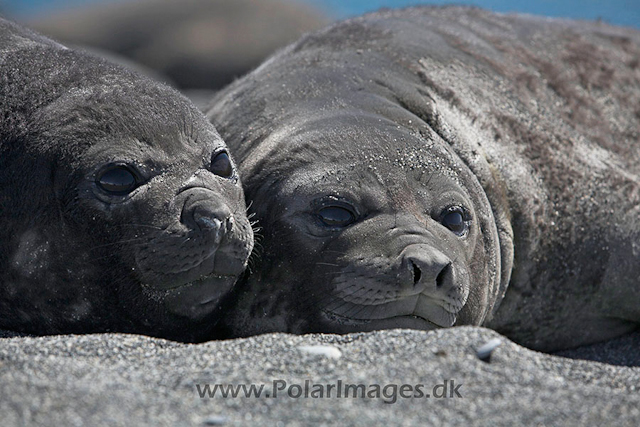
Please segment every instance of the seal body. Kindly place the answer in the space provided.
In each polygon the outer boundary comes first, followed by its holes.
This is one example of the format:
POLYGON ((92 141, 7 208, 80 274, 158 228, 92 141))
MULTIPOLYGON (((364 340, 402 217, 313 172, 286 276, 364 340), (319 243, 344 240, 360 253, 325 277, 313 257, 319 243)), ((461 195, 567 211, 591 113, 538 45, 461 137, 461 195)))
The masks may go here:
POLYGON ((171 89, 98 58, 69 49, 10 22, 0 20, 0 223, 0 329, 37 334, 113 331, 133 332, 184 340, 197 340, 207 335, 218 315, 217 304, 243 271, 254 241, 235 167, 219 134, 187 99, 171 89))
POLYGON ((296 332, 343 332, 400 327, 432 328, 463 324, 487 324, 523 345, 542 350, 555 350, 608 339, 636 329, 640 320, 640 68, 640 32, 603 24, 495 14, 477 9, 425 7, 375 13, 340 23, 300 39, 215 97, 208 115, 238 157, 246 192, 263 230, 261 261, 228 301, 236 312, 224 317, 232 336, 278 330, 296 332))

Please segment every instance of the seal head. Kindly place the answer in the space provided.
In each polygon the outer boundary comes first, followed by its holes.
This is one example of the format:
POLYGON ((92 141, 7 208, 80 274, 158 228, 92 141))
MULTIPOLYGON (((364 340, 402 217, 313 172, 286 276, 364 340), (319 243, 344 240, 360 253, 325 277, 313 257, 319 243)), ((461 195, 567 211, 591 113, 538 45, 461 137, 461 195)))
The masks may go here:
MULTIPOLYGON (((296 159, 301 166, 287 172, 286 177, 271 189, 278 200, 296 200, 283 210, 271 209, 267 221, 275 226, 265 234, 271 238, 289 234, 285 241, 296 246, 284 271, 296 271, 295 265, 306 265, 299 272, 304 275, 304 287, 292 309, 302 309, 297 315, 308 323, 303 330, 344 332, 404 327, 424 329, 482 322, 491 306, 489 289, 478 284, 492 283, 497 262, 481 263, 473 260, 485 259, 490 244, 495 244, 495 228, 490 207, 474 176, 442 142, 434 132, 429 139, 417 136, 384 118, 354 112, 343 116, 330 116, 307 124, 304 131, 292 137, 299 153, 304 152, 307 160, 296 159), (321 146, 322 162, 308 162, 312 148, 321 146), (316 307, 319 317, 309 319, 309 306, 316 307), (483 238, 481 227, 490 229, 492 239, 483 238), (332 125, 340 129, 339 133, 326 132, 332 125)), ((282 166, 284 158, 272 152, 269 161, 282 166)), ((291 280, 302 282, 302 277, 291 280)))
MULTIPOLYGON (((500 253, 496 224, 490 204, 476 177, 439 136, 425 127, 423 134, 399 126, 389 117, 358 110, 314 114, 307 119, 302 127, 284 126, 261 141, 261 148, 243 162, 257 217, 265 224, 261 268, 249 277, 246 290, 239 289, 239 307, 227 316, 224 322, 233 322, 234 334, 245 335, 273 330, 296 332, 334 332, 341 333, 402 327, 428 329, 464 324, 480 324, 491 311, 500 285, 500 253)), ((414 116, 402 109, 388 104, 390 115, 414 116)))

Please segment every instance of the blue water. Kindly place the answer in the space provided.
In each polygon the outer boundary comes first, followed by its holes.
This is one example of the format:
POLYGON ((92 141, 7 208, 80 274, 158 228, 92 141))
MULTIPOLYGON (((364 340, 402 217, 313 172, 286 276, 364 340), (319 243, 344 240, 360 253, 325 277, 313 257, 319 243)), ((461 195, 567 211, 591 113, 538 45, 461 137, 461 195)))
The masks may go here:
MULTIPOLYGON (((640 27, 640 0, 488 0, 461 0, 455 1, 437 0, 296 0, 313 4, 337 19, 355 15, 383 7, 400 7, 417 4, 471 4, 499 12, 520 12, 559 17, 564 17, 595 20, 600 19, 613 24, 640 27)), ((33 15, 42 15, 58 9, 66 9, 107 0, 0 0, 0 10, 12 16, 24 18, 33 15)), ((108 0, 110 1, 127 1, 129 0, 108 0)))
POLYGON ((499 12, 517 12, 559 17, 594 20, 599 19, 617 25, 640 27, 640 0, 524 0, 460 0, 456 1, 430 0, 354 0, 350 1, 338 0, 306 0, 306 1, 334 14, 334 16, 342 17, 360 14, 366 11, 375 10, 382 7, 400 7, 418 4, 468 4, 499 12))

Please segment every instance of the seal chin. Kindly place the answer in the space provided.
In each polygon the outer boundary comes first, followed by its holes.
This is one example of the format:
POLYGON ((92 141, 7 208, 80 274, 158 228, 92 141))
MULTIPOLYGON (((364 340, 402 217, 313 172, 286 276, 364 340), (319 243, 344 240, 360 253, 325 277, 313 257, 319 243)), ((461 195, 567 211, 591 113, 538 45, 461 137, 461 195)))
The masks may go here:
POLYGON ((340 299, 326 306, 323 311, 328 318, 341 325, 354 324, 363 325, 363 324, 380 326, 386 329, 397 327, 415 327, 419 329, 425 329, 419 326, 424 322, 435 327, 450 327, 455 324, 457 315, 464 305, 466 298, 433 298, 421 293, 398 299, 374 304, 360 304, 340 299))
POLYGON ((339 333, 362 332, 368 332, 377 330, 394 329, 434 330, 440 328, 440 326, 422 317, 415 315, 406 315, 391 317, 383 319, 357 319, 341 316, 335 313, 322 310, 323 318, 332 325, 335 332, 339 333))
POLYGON ((176 315, 194 320, 199 320, 210 314, 217 308, 220 301, 231 289, 234 285, 237 279, 237 275, 221 275, 211 274, 190 282, 172 287, 168 289, 159 289, 150 285, 142 285, 144 294, 151 300, 155 300, 163 304, 168 311, 176 315))
POLYGON ((335 309, 330 308, 322 310, 323 317, 329 324, 335 326, 335 332, 341 332, 370 331, 384 329, 405 328, 427 330, 443 327, 449 327, 454 325, 456 321, 456 316, 460 308, 444 301, 434 301, 421 295, 416 298, 409 298, 376 305, 361 305, 342 303, 335 309))

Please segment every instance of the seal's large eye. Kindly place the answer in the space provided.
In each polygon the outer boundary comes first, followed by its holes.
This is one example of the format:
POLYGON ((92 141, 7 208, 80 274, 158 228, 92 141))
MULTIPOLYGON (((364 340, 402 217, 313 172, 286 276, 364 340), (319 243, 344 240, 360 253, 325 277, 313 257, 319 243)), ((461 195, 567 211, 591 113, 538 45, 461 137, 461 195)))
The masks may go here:
POLYGON ((116 195, 123 195, 127 194, 137 187, 137 180, 134 173, 126 166, 120 165, 116 165, 104 170, 97 178, 96 182, 99 187, 106 192, 116 195))
POLYGON ((319 210, 317 214, 320 220, 326 225, 332 227, 345 227, 349 225, 355 221, 355 214, 350 210, 340 206, 328 206, 319 210))
POLYGON ((210 168, 211 172, 217 175, 222 177, 227 178, 231 177, 233 173, 233 167, 230 159, 227 152, 223 151, 213 156, 210 168))
POLYGON ((441 219, 441 223, 450 230, 458 236, 463 237, 468 233, 469 227, 469 221, 465 219, 465 212, 461 207, 457 206, 453 206, 448 208, 442 212, 441 219))

